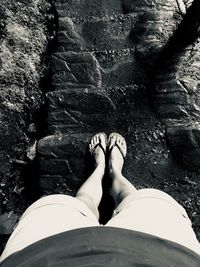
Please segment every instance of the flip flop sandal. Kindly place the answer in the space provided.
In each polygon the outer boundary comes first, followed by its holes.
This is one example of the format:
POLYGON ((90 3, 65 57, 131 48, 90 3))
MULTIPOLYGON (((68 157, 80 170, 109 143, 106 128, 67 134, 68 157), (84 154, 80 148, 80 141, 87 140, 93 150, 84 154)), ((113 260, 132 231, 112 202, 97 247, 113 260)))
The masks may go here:
MULTIPOLYGON (((115 142, 112 146, 113 147, 109 148, 109 155, 110 155, 112 151, 115 146, 118 148, 124 159, 125 159, 126 155, 126 151, 125 153, 119 145, 118 145, 116 141, 115 142)), ((123 138, 123 139, 126 144, 125 138, 124 140, 124 137, 117 133, 116 134, 119 135, 123 138)), ((110 140, 112 134, 114 134, 116 133, 112 133, 109 137, 108 141, 109 140, 110 140)))
MULTIPOLYGON (((95 150, 98 146, 101 148, 105 155, 106 155, 106 147, 105 145, 105 149, 103 146, 101 142, 101 140, 99 140, 99 141, 91 150, 89 149, 91 155, 93 155, 93 154, 95 150)), ((103 135, 105 139, 106 146, 107 144, 107 137, 105 133, 99 133, 95 135, 103 135)))

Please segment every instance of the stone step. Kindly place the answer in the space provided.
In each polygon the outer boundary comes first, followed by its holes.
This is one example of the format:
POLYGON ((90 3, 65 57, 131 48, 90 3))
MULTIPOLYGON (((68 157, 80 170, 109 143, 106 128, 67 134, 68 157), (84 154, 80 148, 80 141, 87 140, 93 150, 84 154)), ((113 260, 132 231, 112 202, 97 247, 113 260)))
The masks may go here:
POLYGON ((115 106, 111 99, 107 96, 106 92, 102 89, 96 88, 96 90, 95 90, 91 88, 84 89, 80 88, 75 89, 77 90, 66 90, 49 92, 46 94, 47 102, 47 106, 48 112, 53 112, 63 110, 69 108, 73 111, 84 112, 88 114, 93 114, 96 112, 104 112, 104 109, 109 110, 115 110, 115 106))
POLYGON ((74 20, 68 17, 60 18, 57 36, 58 42, 58 48, 60 52, 65 51, 80 51, 103 50, 131 48, 133 44, 132 40, 130 39, 130 35, 135 24, 137 19, 136 14, 126 15, 127 16, 122 15, 110 17, 105 17, 101 18, 91 17, 85 21, 79 20, 74 20))
POLYGON ((90 87, 113 86, 117 85, 121 86, 125 85, 129 85, 133 83, 134 79, 137 79, 138 74, 140 76, 143 70, 138 68, 135 63, 134 53, 134 49, 125 49, 121 50, 109 50, 99 51, 91 53, 87 52, 69 52, 57 53, 52 56, 52 83, 54 87, 59 88, 64 86, 70 88, 76 88, 81 87, 85 88, 90 87))
POLYGON ((156 94, 154 97, 154 104, 157 105, 168 104, 166 105, 174 104, 181 105, 185 106, 190 104, 191 103, 190 98, 188 94, 184 92, 168 92, 170 93, 166 93, 156 94))
POLYGON ((74 124, 76 123, 70 124, 66 124, 66 121, 65 124, 59 124, 56 121, 57 124, 48 124, 48 134, 74 134, 81 133, 88 134, 89 132, 93 134, 98 133, 96 132, 110 131, 110 129, 113 129, 111 124, 112 122, 114 125, 114 123, 112 120, 111 122, 103 125, 95 125, 95 127, 91 127, 93 126, 88 124, 84 125, 80 123, 74 124))
POLYGON ((121 86, 107 87, 106 89, 108 93, 108 94, 112 99, 115 104, 116 108, 117 119, 116 120, 116 127, 119 128, 126 128, 128 124, 130 126, 137 122, 141 123, 141 128, 142 126, 142 120, 146 121, 152 117, 152 112, 149 105, 146 93, 146 89, 140 84, 133 84, 135 85, 125 86, 121 86))
POLYGON ((87 145, 90 140, 92 136, 91 134, 82 134, 81 133, 77 134, 55 135, 48 136, 38 141, 37 150, 39 158, 40 157, 45 157, 49 159, 63 159, 68 160, 69 158, 69 162, 73 162, 73 158, 84 158, 87 150, 87 145))
POLYGON ((157 80, 155 85, 154 88, 156 94, 162 94, 166 93, 167 94, 171 93, 180 92, 185 93, 191 95, 195 93, 198 90, 200 83, 199 81, 186 76, 184 78, 178 77, 180 78, 175 77, 173 79, 171 75, 170 79, 168 79, 169 76, 163 74, 162 79, 160 78, 157 80))
POLYGON ((167 1, 159 0, 152 0, 148 1, 144 0, 137 0, 135 1, 129 0, 74 0, 76 1, 71 0, 59 0, 61 1, 56 1, 55 6, 59 16, 61 17, 68 16, 103 16, 108 15, 128 13, 137 12, 147 12, 152 10, 172 12, 178 9, 177 2, 173 0, 165 0, 167 1))
POLYGON ((166 43, 173 32, 176 25, 172 15, 165 12, 150 11, 141 15, 140 13, 133 13, 126 15, 121 15, 123 14, 107 17, 89 17, 80 19, 65 17, 59 19, 58 35, 59 52, 67 51, 83 51, 102 50, 132 48, 136 44, 139 50, 144 50, 146 46, 159 46, 158 42, 162 43, 166 43))
POLYGON ((67 176, 71 174, 71 172, 68 160, 64 159, 51 159, 43 157, 41 157, 39 158, 39 162, 40 174, 43 175, 47 175, 45 174, 52 175, 65 175, 67 176))
POLYGON ((170 118, 179 119, 183 117, 189 117, 189 112, 191 108, 192 104, 192 100, 190 96, 187 93, 183 92, 171 92, 167 93, 163 93, 157 94, 153 96, 153 104, 156 111, 159 115, 160 116, 164 118, 170 118))
POLYGON ((177 10, 177 2, 173 0, 164 0, 166 1, 160 0, 148 0, 150 1, 142 0, 122 0, 123 8, 126 13, 128 13, 138 11, 146 11, 154 9, 152 10, 166 11, 170 12, 175 10, 176 8, 177 10))
POLYGON ((89 170, 86 163, 88 160, 88 144, 93 134, 78 134, 58 135, 54 135, 48 136, 38 141, 38 145, 37 147, 40 178, 39 182, 41 187, 44 192, 54 192, 55 189, 63 191, 64 190, 68 190, 72 193, 81 185, 83 181, 88 175, 89 170))
POLYGON ((186 93, 186 94, 188 93, 186 89, 178 79, 172 79, 166 80, 163 76, 163 81, 156 83, 155 88, 155 92, 158 94, 165 94, 179 92, 186 93))
POLYGON ((196 125, 192 126, 182 125, 167 128, 166 133, 166 135, 170 148, 176 159, 189 169, 195 170, 200 169, 200 163, 199 159, 200 155, 200 126, 197 122, 196 125))
POLYGON ((52 114, 50 114, 47 122, 48 124, 48 130, 50 134, 57 134, 62 133, 62 134, 83 133, 89 133, 89 132, 93 133, 100 132, 111 129, 113 128, 115 124, 116 118, 113 114, 109 114, 109 116, 106 116, 102 114, 88 115, 88 116, 80 114, 78 119, 78 115, 77 117, 77 121, 72 121, 67 113, 67 116, 65 111, 63 112, 56 112, 52 114), (113 115, 112 117, 110 116, 113 115))
POLYGON ((69 176, 63 175, 40 175, 39 178, 39 186, 42 193, 46 195, 55 194, 63 194, 71 196, 74 196, 77 190, 76 187, 78 186, 71 183, 74 177, 72 175, 68 177, 69 176))
POLYGON ((82 159, 77 156, 75 157, 72 155, 74 162, 69 160, 69 158, 67 159, 51 159, 43 157, 40 157, 38 161, 39 161, 40 179, 40 184, 44 188, 51 188, 52 186, 57 184, 63 187, 63 185, 73 192, 73 191, 77 189, 82 182, 84 178, 85 168, 86 167, 85 156, 82 159), (77 167, 76 164, 80 164, 77 167))
POLYGON ((52 73, 52 85, 64 84, 68 86, 76 87, 80 85, 86 86, 90 86, 101 87, 101 78, 100 67, 95 57, 91 53, 85 52, 80 53, 76 52, 66 52, 62 53, 56 53, 52 55, 51 63, 52 73))
POLYGON ((198 81, 187 77, 181 78, 176 78, 167 80, 165 76, 162 82, 157 82, 154 87, 153 104, 158 113, 163 117, 167 118, 176 118, 188 116, 193 109, 197 113, 200 111, 196 109, 195 101, 198 101, 195 95, 199 85, 198 81))
MULTIPOLYGON (((140 121, 145 118, 146 119, 152 116, 152 113, 149 106, 145 91, 143 86, 134 84, 136 85, 125 86, 121 86, 105 87, 104 89, 109 99, 112 99, 112 103, 114 103, 115 110, 113 111, 109 109, 111 108, 107 108, 108 112, 106 113, 111 114, 110 116, 106 115, 103 119, 101 111, 99 112, 97 120, 95 123, 95 127, 90 121, 93 116, 88 115, 89 120, 83 115, 77 115, 75 114, 76 118, 82 116, 83 119, 79 120, 85 123, 75 123, 69 116, 65 115, 63 120, 59 116, 59 111, 52 111, 48 114, 58 115, 58 120, 56 124, 48 124, 48 131, 50 134, 59 133, 74 133, 83 132, 87 133, 89 130, 91 133, 95 133, 99 131, 104 131, 111 132, 112 130, 116 131, 116 128, 120 128, 120 124, 124 124, 122 128, 124 128, 127 122, 129 124, 136 121, 140 121), (63 125, 63 121, 65 124, 68 119, 68 125, 64 124, 63 125), (84 119, 85 117, 86 121, 84 119)), ((61 113, 65 113, 65 109, 61 108, 61 113)), ((77 89, 80 90, 84 90, 81 88, 77 89)), ((78 90, 74 89, 72 90, 78 90)))
POLYGON ((61 17, 68 16, 77 16, 77 14, 81 16, 101 16, 110 15, 123 12, 123 8, 122 5, 121 0, 114 0, 116 1, 110 0, 58 0, 60 1, 56 1, 55 6, 59 16, 61 17))
POLYGON ((185 106, 177 104, 156 104, 154 106, 155 110, 159 115, 161 117, 167 119, 180 119, 185 117, 189 117, 189 112, 188 114, 187 106, 185 106))
POLYGON ((151 10, 147 12, 140 15, 132 30, 130 38, 131 38, 133 44, 136 46, 137 52, 148 58, 151 54, 156 52, 160 53, 161 49, 165 47, 177 26, 177 22, 174 18, 174 12, 169 12, 151 10))
POLYGON ((107 50, 94 52, 94 54, 101 68, 102 81, 102 85, 106 87, 107 86, 121 86, 130 85, 141 75, 141 71, 144 71, 140 69, 139 69, 135 61, 135 50, 133 49, 124 49, 122 50, 107 50))
POLYGON ((107 114, 105 115, 104 113, 98 114, 100 113, 92 114, 83 114, 80 112, 74 112, 71 114, 65 110, 61 112, 57 112, 51 113, 48 116, 47 122, 48 126, 48 129, 50 133, 61 133, 65 134, 70 133, 80 133, 99 132, 112 128, 115 123, 115 116, 108 111, 108 115, 106 109, 103 111, 107 114))
POLYGON ((171 146, 175 149, 175 148, 189 149, 189 150, 199 148, 200 146, 200 130, 199 126, 197 127, 192 127, 181 125, 180 126, 172 127, 168 127, 166 133, 171 146))
POLYGON ((84 89, 80 88, 75 90, 66 90, 50 92, 46 94, 47 100, 47 104, 48 116, 47 120, 48 124, 48 128, 51 133, 60 133, 97 132, 102 131, 109 128, 114 126, 115 120, 115 112, 116 108, 113 102, 107 95, 103 90, 84 89))

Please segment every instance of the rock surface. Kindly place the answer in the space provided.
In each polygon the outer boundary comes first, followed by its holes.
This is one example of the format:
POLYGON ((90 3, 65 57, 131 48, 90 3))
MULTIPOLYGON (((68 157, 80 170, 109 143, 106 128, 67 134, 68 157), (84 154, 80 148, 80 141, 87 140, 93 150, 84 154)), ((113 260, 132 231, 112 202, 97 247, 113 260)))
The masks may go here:
POLYGON ((175 155, 177 159, 178 160, 185 165, 188 169, 200 171, 200 163, 199 159, 200 153, 200 127, 199 125, 187 127, 183 125, 179 126, 168 128, 166 131, 167 138, 172 151, 175 155))
POLYGON ((52 57, 52 73, 53 71, 52 79, 53 85, 58 85, 63 84, 67 86, 78 86, 83 85, 90 86, 94 86, 98 87, 101 86, 101 77, 100 68, 97 61, 93 55, 89 53, 67 52, 61 53, 55 53, 52 57))
POLYGON ((57 187, 57 183, 62 189, 62 193, 66 187, 74 194, 86 178, 89 173, 86 168, 87 167, 85 163, 87 156, 87 145, 91 137, 91 134, 76 134, 71 134, 54 135, 43 138, 39 141, 38 146, 39 163, 40 181, 43 190, 46 192, 45 186, 47 186, 47 191, 54 192, 54 183, 57 187))
POLYGON ((63 90, 52 92, 47 93, 48 113, 48 126, 50 130, 54 128, 54 132, 58 133, 83 132, 95 132, 103 131, 106 129, 110 129, 115 123, 115 106, 111 99, 107 96, 105 92, 96 88, 88 89, 84 89, 79 89, 67 90, 63 90), (69 130, 64 131, 65 128, 69 130))

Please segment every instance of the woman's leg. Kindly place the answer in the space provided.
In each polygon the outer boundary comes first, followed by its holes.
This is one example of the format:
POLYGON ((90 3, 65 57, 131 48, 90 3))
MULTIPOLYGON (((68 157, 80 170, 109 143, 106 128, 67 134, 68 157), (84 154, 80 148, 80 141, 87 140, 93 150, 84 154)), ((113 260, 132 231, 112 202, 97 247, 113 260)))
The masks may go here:
POLYGON ((90 151, 94 156, 96 164, 96 167, 93 173, 83 185, 78 192, 76 198, 60 194, 47 196, 40 199, 34 203, 26 210, 8 241, 3 253, 0 258, 0 262, 11 254, 24 248, 27 246, 47 237, 60 233, 78 228, 95 226, 99 225, 97 218, 98 214, 97 208, 102 195, 101 180, 103 176, 105 168, 105 155, 102 149, 106 150, 106 138, 103 134, 98 134, 91 140, 90 147, 90 151), (84 206, 86 202, 87 206, 84 206))
POLYGON ((125 140, 122 138, 114 136, 109 141, 109 147, 112 148, 109 163, 110 174, 113 180, 113 195, 116 200, 116 204, 120 204, 117 208, 113 217, 106 225, 106 226, 123 228, 137 231, 153 235, 165 239, 169 240, 184 246, 200 254, 200 245, 192 228, 191 222, 187 215, 187 214, 183 207, 176 202, 171 196, 159 190, 153 189, 144 189, 138 190, 128 181, 124 178, 121 172, 122 170, 124 160, 122 154, 126 155, 126 147, 125 140), (117 146, 112 146, 117 142, 117 146))
POLYGON ((95 169, 88 179, 85 182, 80 188, 76 194, 76 198, 80 200, 86 204, 89 208, 96 216, 98 219, 99 217, 98 207, 102 197, 102 181, 105 170, 105 154, 107 142, 106 134, 100 133, 94 136, 91 141, 89 145, 89 149, 95 160, 95 169))
POLYGON ((126 147, 126 143, 123 137, 120 135, 116 133, 112 133, 109 138, 109 148, 110 152, 109 165, 109 172, 111 177, 113 181, 112 188, 112 193, 115 200, 116 204, 117 205, 130 194, 131 194, 137 191, 137 190, 122 174, 122 170, 124 163, 124 159, 123 155, 126 155, 127 148, 126 147))

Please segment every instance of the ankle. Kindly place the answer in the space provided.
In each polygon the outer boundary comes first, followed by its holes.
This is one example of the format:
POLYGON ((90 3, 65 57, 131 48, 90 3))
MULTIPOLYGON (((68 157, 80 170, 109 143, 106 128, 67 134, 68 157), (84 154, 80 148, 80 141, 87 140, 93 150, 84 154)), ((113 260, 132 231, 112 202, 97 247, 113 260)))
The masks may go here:
POLYGON ((109 173, 112 179, 115 180, 120 178, 118 177, 122 177, 122 173, 121 168, 117 167, 113 168, 109 168, 109 173))
POLYGON ((106 164, 105 160, 105 156, 103 153, 101 154, 97 157, 96 156, 94 164, 97 169, 97 167, 101 168, 105 168, 106 164))
POLYGON ((105 161, 104 162, 102 161, 97 163, 95 169, 96 167, 96 171, 97 169, 99 173, 103 175, 104 175, 106 166, 105 161))

